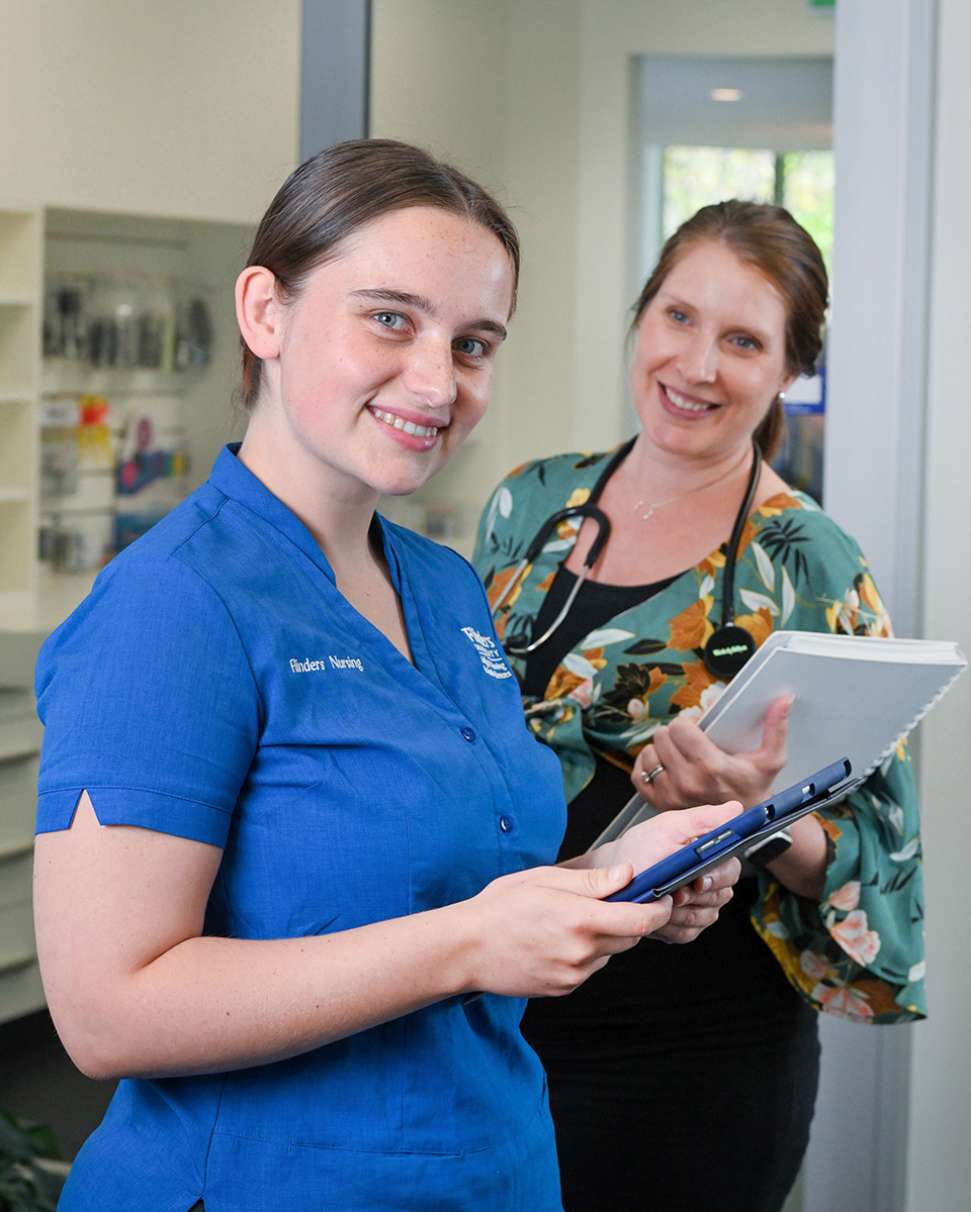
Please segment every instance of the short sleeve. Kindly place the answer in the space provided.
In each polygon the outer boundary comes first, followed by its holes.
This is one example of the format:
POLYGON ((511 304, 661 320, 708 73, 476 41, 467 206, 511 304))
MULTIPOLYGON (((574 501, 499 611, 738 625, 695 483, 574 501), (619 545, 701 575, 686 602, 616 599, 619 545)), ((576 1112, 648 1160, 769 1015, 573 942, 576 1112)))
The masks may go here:
POLYGON ((35 677, 38 713, 45 727, 38 796, 37 832, 69 828, 81 793, 87 789, 101 825, 136 825, 221 846, 226 842, 236 801, 256 751, 261 713, 258 691, 245 650, 227 605, 207 581, 173 555, 151 562, 122 556, 101 575, 87 600, 52 634, 41 651, 35 677))

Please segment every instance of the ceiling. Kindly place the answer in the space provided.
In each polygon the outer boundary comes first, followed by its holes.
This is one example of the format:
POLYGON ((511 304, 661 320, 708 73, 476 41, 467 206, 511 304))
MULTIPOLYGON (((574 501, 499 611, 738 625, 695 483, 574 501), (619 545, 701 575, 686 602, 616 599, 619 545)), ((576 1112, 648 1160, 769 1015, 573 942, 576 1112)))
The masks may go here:
POLYGON ((833 63, 830 57, 666 57, 638 56, 635 69, 635 102, 641 142, 662 145, 677 144, 798 150, 831 148, 833 63), (739 88, 742 99, 731 102, 715 102, 709 94, 714 88, 739 88))

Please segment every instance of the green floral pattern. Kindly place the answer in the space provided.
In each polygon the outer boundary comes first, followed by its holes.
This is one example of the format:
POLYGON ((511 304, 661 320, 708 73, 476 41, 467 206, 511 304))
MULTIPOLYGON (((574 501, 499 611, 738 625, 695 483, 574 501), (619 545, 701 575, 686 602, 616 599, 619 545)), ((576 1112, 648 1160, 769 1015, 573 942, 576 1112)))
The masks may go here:
MULTIPOLYGON (((909 752, 904 742, 847 802, 819 815, 827 837, 828 865, 821 903, 795 896, 763 872, 751 921, 797 990, 815 1008, 868 1024, 898 1022, 924 1017, 923 900, 918 808, 909 752)), ((524 697, 528 725, 560 758, 568 802, 592 779, 598 753, 629 768, 658 725, 681 713, 699 716, 724 688, 705 668, 701 653, 719 618, 725 551, 718 549, 651 598, 586 636, 555 670, 542 698, 524 697)), ((783 492, 758 507, 745 523, 736 571, 736 620, 760 645, 775 628, 879 636, 892 634, 889 619, 859 548, 806 494, 783 492)), ((495 621, 500 637, 528 635, 558 568, 577 538, 574 521, 564 522, 524 573, 515 578, 516 568, 539 525, 556 510, 585 501, 611 453, 571 454, 530 462, 510 473, 494 492, 481 518, 474 561, 493 604, 512 583, 495 621)), ((521 680, 525 662, 509 658, 521 680)))

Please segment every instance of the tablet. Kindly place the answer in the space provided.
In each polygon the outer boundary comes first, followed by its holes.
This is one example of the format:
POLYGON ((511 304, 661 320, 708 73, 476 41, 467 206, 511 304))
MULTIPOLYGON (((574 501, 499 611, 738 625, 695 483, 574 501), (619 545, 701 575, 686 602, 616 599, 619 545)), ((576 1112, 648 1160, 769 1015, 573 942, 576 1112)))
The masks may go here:
POLYGON ((644 903, 656 900, 675 891, 733 855, 739 855, 803 816, 841 801, 862 783, 863 778, 851 778, 850 759, 842 758, 698 838, 635 876, 625 888, 605 900, 644 903))

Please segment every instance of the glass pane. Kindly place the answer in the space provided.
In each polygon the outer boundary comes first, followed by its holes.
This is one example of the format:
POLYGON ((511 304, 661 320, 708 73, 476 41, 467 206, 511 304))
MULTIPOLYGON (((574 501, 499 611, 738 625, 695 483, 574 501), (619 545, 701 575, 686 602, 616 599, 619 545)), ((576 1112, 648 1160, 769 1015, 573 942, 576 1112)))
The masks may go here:
POLYGON ((683 222, 703 206, 732 197, 758 201, 772 202, 774 187, 775 153, 769 150, 687 146, 669 146, 664 149, 662 239, 666 239, 683 222))
POLYGON ((803 151, 784 153, 784 182, 783 203, 812 236, 818 245, 830 272, 833 240, 833 211, 834 167, 833 154, 829 151, 803 151))

